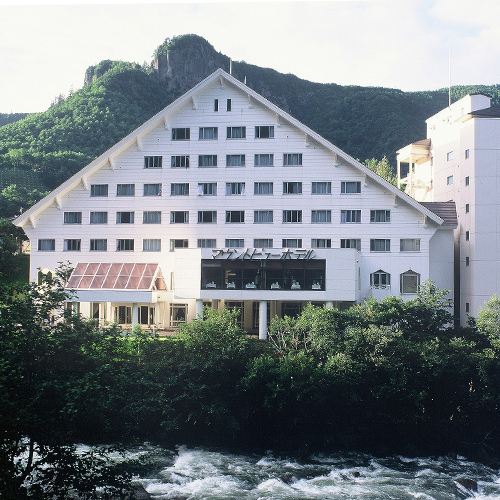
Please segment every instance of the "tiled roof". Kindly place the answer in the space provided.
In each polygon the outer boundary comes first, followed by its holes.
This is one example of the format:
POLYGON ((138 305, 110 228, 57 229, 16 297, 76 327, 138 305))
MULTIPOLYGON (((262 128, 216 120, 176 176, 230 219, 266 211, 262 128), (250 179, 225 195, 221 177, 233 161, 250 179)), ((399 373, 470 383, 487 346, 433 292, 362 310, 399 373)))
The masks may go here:
POLYGON ((458 222, 456 210, 456 206, 454 201, 450 201, 446 202, 421 202, 421 205, 440 217, 444 221, 442 226, 454 227, 458 227, 458 222))

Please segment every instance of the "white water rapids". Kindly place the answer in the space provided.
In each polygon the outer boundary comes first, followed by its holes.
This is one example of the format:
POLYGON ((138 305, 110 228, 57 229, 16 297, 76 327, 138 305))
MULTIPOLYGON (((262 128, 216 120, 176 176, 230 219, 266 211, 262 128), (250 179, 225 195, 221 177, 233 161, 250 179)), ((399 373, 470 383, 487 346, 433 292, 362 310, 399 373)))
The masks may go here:
POLYGON ((312 456, 304 462, 270 455, 262 456, 240 455, 181 447, 175 452, 157 449, 152 449, 155 467, 150 476, 137 478, 153 499, 188 500, 275 500, 356 499, 371 500, 404 499, 445 500, 474 498, 483 500, 500 499, 500 472, 462 458, 410 458, 400 457, 380 458, 359 454, 320 455, 312 456))

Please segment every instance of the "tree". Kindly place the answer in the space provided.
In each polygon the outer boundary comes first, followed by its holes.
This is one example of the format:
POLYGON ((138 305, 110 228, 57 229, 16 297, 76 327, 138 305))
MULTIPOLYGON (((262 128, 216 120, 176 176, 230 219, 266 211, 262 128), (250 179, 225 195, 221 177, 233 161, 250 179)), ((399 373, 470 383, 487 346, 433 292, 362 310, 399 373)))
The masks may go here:
POLYGON ((15 226, 8 219, 0 218, 0 283, 12 282, 18 279, 22 279, 19 274, 21 270, 27 262, 26 258, 21 253, 21 245, 23 240, 27 239, 22 229, 15 226))
POLYGON ((493 345, 495 345, 498 349, 500 346, 500 298, 495 294, 485 303, 485 307, 479 309, 476 321, 477 329, 483 334, 488 336, 493 345))
POLYGON ((395 176, 393 171, 386 156, 384 156, 381 161, 374 158, 365 160, 364 165, 377 174, 392 184, 397 186, 397 177, 395 176))

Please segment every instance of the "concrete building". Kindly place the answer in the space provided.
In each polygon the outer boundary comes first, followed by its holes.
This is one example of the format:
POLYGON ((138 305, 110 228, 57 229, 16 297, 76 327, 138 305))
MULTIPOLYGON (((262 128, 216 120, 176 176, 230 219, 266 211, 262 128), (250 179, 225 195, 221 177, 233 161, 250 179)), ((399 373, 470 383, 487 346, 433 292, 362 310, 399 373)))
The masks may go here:
POLYGON ((78 172, 14 221, 24 228, 31 241, 31 279, 36 281, 39 272, 53 272, 59 262, 70 261, 75 268, 67 286, 77 292, 73 307, 86 316, 127 325, 138 324, 168 330, 199 315, 203 306, 239 308, 242 327, 265 338, 268 321, 275 315, 296 314, 307 302, 343 308, 373 296, 379 299, 390 294, 413 297, 420 283, 431 278, 440 288, 453 288, 453 231, 455 222, 453 205, 423 205, 377 175, 307 127, 239 81, 219 69, 78 172))
POLYGON ((488 96, 477 94, 467 96, 452 104, 427 120, 427 138, 409 145, 398 151, 398 183, 406 186, 405 191, 417 200, 423 202, 438 202, 455 201, 459 224, 455 232, 455 314, 460 317, 461 324, 465 324, 469 315, 476 316, 478 311, 491 296, 500 292, 500 106, 490 107, 491 100, 488 96))

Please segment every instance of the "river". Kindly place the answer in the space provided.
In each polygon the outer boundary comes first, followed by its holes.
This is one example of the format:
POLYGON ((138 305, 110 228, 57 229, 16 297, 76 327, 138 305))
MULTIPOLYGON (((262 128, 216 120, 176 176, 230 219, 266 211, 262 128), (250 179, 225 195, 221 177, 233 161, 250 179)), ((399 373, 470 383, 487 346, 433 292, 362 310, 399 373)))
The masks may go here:
POLYGON ((480 499, 500 499, 500 472, 461 457, 454 459, 445 457, 425 458, 409 458, 400 456, 380 458, 362 454, 314 455, 304 460, 274 456, 270 453, 263 456, 243 455, 180 447, 175 452, 156 448, 144 449, 137 453, 151 452, 154 459, 151 475, 137 478, 153 499, 196 500, 263 500, 364 499, 368 500, 407 499, 444 500, 473 498, 480 499))

